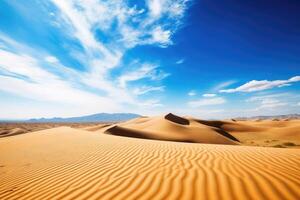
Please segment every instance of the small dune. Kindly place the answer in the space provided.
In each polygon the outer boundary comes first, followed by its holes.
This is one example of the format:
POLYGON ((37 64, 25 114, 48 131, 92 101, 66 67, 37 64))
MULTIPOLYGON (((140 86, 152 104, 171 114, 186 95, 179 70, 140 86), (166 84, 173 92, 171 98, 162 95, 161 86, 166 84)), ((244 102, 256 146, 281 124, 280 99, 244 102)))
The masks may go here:
POLYGON ((21 128, 13 128, 10 130, 1 131, 0 137, 12 136, 24 133, 28 132, 27 131, 21 128))
POLYGON ((0 122, 0 137, 5 137, 17 135, 26 133, 36 131, 53 128, 54 127, 65 126, 63 125, 68 126, 76 128, 90 128, 91 131, 97 130, 103 128, 102 126, 106 125, 105 124, 97 123, 42 123, 22 122, 14 122, 10 123, 6 122, 0 122))

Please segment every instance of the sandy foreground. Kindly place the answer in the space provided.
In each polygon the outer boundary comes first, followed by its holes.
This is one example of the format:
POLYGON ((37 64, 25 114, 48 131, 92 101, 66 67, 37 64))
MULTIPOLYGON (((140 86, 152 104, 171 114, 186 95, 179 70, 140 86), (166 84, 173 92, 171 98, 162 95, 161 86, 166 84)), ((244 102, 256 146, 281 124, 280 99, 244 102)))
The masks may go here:
MULTIPOLYGON (((175 132, 174 136, 167 136, 163 128, 173 128, 179 126, 184 131, 187 125, 194 130, 202 129, 207 140, 218 144, 207 144, 153 140, 153 138, 143 139, 104 134, 104 132, 115 132, 115 126, 104 127, 101 125, 83 129, 64 127, 59 127, 8 137, 0 138, 0 199, 273 199, 300 199, 300 149, 241 146, 239 141, 249 137, 240 129, 231 133, 239 142, 232 139, 228 135, 216 134, 209 127, 199 126, 190 120, 190 124, 181 124, 182 121, 160 123, 158 128, 162 131, 161 135, 153 135, 157 127, 150 125, 159 119, 155 118, 150 120, 140 119, 118 125, 125 134, 137 134, 144 133, 146 137, 169 137, 177 139, 182 137, 179 133, 175 132), (238 133, 243 133, 242 137, 237 138, 238 133), (136 132, 138 128, 145 131, 136 132), (145 123, 143 127, 136 125, 145 123), (227 145, 219 144, 224 141, 227 145)), ((191 131, 191 140, 199 140, 191 131)), ((284 134, 289 139, 293 139, 294 135, 284 134)), ((249 122, 244 122, 242 126, 249 126, 249 122)), ((230 127, 236 126, 230 122, 230 127)), ((272 128, 273 133, 278 130, 272 128)))

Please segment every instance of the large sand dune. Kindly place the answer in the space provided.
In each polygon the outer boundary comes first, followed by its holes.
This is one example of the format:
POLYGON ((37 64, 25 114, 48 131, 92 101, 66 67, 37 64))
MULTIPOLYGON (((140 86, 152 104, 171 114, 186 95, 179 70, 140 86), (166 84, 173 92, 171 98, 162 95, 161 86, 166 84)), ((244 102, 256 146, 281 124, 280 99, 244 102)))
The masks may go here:
MULTIPOLYGON (((288 149, 231 145, 196 144, 177 142, 149 140, 132 138, 103 134, 66 127, 61 127, 19 135, 11 137, 0 138, 0 199, 138 199, 270 199, 274 200, 291 199, 300 199, 300 151, 295 149, 288 149)), ((135 120, 135 124, 149 123, 149 128, 144 127, 151 133, 155 129, 178 128, 185 130, 182 126, 166 122, 157 127, 150 128, 153 121, 145 118, 135 120)), ((207 127, 194 125, 195 121, 190 121, 190 125, 195 129, 202 129, 206 131, 205 135, 216 135, 213 129, 209 131, 207 127)), ((219 141, 228 141, 226 136, 213 136, 219 141)), ((182 137, 179 131, 173 136, 177 138, 182 137)), ((129 124, 125 128, 137 129, 129 124)))
POLYGON ((116 125, 106 130, 106 133, 116 135, 133 137, 150 139, 165 140, 173 141, 190 142, 199 143, 222 144, 229 144, 233 145, 238 144, 238 140, 234 137, 225 131, 217 127, 213 127, 202 124, 194 120, 190 120, 171 114, 164 116, 153 117, 147 118, 140 118, 116 125))
POLYGON ((150 139, 175 141, 199 143, 219 144, 242 145, 265 146, 286 147, 299 148, 300 144, 300 120, 283 120, 279 121, 273 120, 264 120, 260 121, 252 120, 245 121, 227 120, 220 121, 206 120, 201 120, 193 118, 184 118, 171 114, 165 116, 151 117, 143 117, 131 120, 127 122, 114 125, 105 128, 105 132, 109 134, 123 136, 150 139))

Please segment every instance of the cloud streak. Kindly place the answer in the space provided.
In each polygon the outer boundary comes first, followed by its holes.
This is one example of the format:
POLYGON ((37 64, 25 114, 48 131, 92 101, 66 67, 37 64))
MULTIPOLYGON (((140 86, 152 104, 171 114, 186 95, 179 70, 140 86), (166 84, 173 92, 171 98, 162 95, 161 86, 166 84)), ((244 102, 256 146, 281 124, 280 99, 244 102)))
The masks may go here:
POLYGON ((180 59, 177 61, 176 62, 177 65, 179 65, 185 62, 185 59, 181 58, 183 59, 180 59))
POLYGON ((204 94, 201 96, 206 97, 214 97, 218 95, 211 93, 206 93, 208 94, 204 94))
POLYGON ((143 86, 139 88, 135 88, 133 91, 133 94, 137 95, 141 95, 146 94, 150 92, 159 91, 161 92, 164 91, 164 86, 155 87, 151 86, 143 86))
POLYGON ((106 104, 108 108, 112 109, 117 106, 114 102, 95 94, 87 92, 75 87, 76 86, 58 76, 42 68, 39 61, 29 55, 15 53, 3 50, 0 50, 0 57, 2 57, 0 64, 0 86, 1 90, 31 99, 39 101, 54 102, 66 103, 74 105, 77 105, 85 103, 91 105, 106 104))
POLYGON ((265 90, 274 88, 278 87, 282 87, 289 86, 293 83, 298 82, 300 81, 300 76, 296 76, 286 80, 273 80, 275 81, 261 80, 262 81, 253 80, 242 85, 236 88, 230 89, 224 89, 219 91, 219 92, 224 93, 246 92, 252 92, 265 90))
POLYGON ((196 91, 192 90, 188 92, 188 96, 195 96, 197 94, 196 91))
POLYGON ((153 64, 147 63, 143 63, 145 64, 141 64, 141 66, 131 71, 123 73, 118 79, 119 83, 119 85, 123 88, 125 88, 128 82, 131 82, 147 78, 151 80, 161 80, 170 75, 162 71, 158 70, 158 66, 153 64))

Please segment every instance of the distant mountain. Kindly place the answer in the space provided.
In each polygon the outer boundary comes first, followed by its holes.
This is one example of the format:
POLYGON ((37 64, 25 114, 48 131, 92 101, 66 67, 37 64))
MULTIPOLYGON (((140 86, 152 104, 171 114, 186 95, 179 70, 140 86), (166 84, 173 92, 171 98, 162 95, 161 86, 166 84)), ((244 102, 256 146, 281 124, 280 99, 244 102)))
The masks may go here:
POLYGON ((140 117, 140 115, 131 113, 100 113, 96 114, 78 117, 62 118, 54 117, 56 118, 46 118, 30 119, 26 121, 28 122, 79 122, 77 123, 86 122, 116 122, 129 120, 135 118, 140 117))
POLYGON ((247 117, 243 117, 233 118, 239 120, 255 119, 259 119, 263 120, 268 119, 300 119, 300 114, 288 114, 286 115, 282 115, 266 116, 259 116, 247 117))

